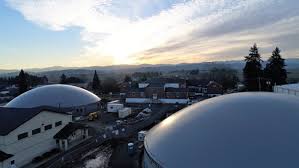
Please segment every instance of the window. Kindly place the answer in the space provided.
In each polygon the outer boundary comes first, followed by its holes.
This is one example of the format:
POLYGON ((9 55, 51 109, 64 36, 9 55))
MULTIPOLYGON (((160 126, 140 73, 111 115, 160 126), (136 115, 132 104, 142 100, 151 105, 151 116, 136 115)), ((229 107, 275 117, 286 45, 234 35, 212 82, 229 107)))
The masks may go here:
POLYGON ((48 124, 50 125, 46 125, 45 128, 44 126, 45 130, 48 130, 52 128, 52 124, 48 124))
POLYGON ((55 127, 57 127, 61 125, 62 125, 62 121, 59 121, 55 123, 55 127))
POLYGON ((32 130, 32 135, 33 135, 37 134, 41 132, 41 129, 39 128, 32 130))
POLYGON ((24 138, 28 137, 28 132, 24 133, 18 135, 18 140, 24 139, 24 138))
POLYGON ((10 162, 12 166, 13 165, 15 164, 15 160, 13 160, 10 162))

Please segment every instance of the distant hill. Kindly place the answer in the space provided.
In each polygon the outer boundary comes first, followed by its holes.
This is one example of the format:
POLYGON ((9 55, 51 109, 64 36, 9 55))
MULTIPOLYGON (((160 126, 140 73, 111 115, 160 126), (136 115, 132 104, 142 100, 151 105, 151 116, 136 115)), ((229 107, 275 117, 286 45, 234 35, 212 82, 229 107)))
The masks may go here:
POLYGON ((0 69, 0 74, 7 74, 16 72, 18 70, 6 70, 0 69))
MULTIPOLYGON (((208 70, 215 67, 219 68, 223 67, 227 67, 235 69, 241 71, 244 66, 244 61, 240 60, 241 61, 223 61, 213 62, 193 63, 171 64, 158 64, 154 65, 150 64, 134 65, 121 65, 103 66, 81 67, 65 67, 57 66, 45 68, 24 69, 26 70, 24 71, 41 76, 45 75, 51 78, 57 78, 63 73, 68 76, 74 76, 81 77, 88 76, 93 73, 94 70, 97 70, 100 74, 104 75, 108 75, 112 73, 117 74, 123 73, 146 72, 167 72, 181 70, 189 70, 198 69, 202 71, 208 70)), ((286 59, 287 68, 289 71, 298 70, 299 68, 299 58, 297 59, 286 59)), ((0 76, 15 76, 18 74, 19 70, 0 70, 0 76)), ((264 66, 265 66, 266 62, 263 62, 264 66)))

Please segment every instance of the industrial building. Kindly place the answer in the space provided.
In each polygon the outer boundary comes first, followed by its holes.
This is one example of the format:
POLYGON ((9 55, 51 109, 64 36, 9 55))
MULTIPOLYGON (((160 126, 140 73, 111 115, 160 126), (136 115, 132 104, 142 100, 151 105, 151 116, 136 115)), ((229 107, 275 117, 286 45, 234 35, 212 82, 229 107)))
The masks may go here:
POLYGON ((108 102, 107 105, 107 112, 112 113, 118 113, 118 111, 124 108, 124 104, 119 101, 120 100, 116 100, 114 101, 108 102))
POLYGON ((298 157, 299 155, 299 121, 299 98, 291 95, 258 92, 254 93, 240 93, 221 96, 203 101, 186 108, 169 117, 153 128, 146 135, 144 143, 145 147, 143 167, 146 168, 183 168, 181 167, 196 168, 200 167, 207 168, 217 168, 221 167, 228 168, 278 168, 285 167, 292 168, 299 167, 298 157))
POLYGON ((122 104, 119 100, 115 100, 115 101, 108 102, 107 105, 107 112, 112 113, 118 113, 118 117, 120 118, 124 118, 130 115, 132 111, 132 109, 128 107, 125 107, 123 103, 122 104))
POLYGON ((88 137, 88 129, 84 126, 76 123, 72 123, 73 118, 72 117, 73 112, 83 108, 85 110, 92 104, 97 104, 101 100, 97 96, 83 89, 72 86, 62 85, 50 85, 34 89, 27 92, 14 99, 5 106, 0 108, 0 168, 8 168, 13 165, 14 166, 21 167, 32 162, 33 159, 55 148, 59 148, 66 151, 73 143, 88 137))

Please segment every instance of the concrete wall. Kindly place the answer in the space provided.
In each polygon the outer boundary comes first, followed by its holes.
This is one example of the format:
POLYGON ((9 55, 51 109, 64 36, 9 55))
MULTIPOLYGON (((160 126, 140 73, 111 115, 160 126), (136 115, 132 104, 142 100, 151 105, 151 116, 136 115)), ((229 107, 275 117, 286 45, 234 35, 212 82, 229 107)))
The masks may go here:
POLYGON ((56 147, 56 142, 52 137, 59 131, 67 124, 72 121, 72 115, 67 115, 56 113, 51 112, 43 111, 10 133, 6 137, 5 135, 3 143, 0 149, 9 154, 13 154, 14 156, 5 161, 9 163, 13 160, 15 161, 15 165, 19 167, 26 164, 31 162, 33 158, 42 154, 56 147), (28 137, 20 140, 18 140, 18 135, 27 132, 28 132, 28 137), (41 128, 41 133, 36 134, 32 136, 32 130, 37 128, 41 128), (52 124, 52 129, 46 130, 43 127, 49 124, 52 124), (62 125, 55 127, 55 122, 59 122, 57 121, 62 121, 62 125))

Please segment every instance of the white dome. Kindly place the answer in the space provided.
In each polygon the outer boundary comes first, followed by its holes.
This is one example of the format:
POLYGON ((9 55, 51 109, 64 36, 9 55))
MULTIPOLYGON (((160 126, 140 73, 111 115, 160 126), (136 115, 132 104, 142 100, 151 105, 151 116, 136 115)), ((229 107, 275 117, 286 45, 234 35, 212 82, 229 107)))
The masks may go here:
POLYGON ((288 95, 269 93, 238 93, 205 100, 182 110, 166 119, 149 131, 145 139, 145 147, 148 155, 159 165, 164 168, 248 168, 295 168, 299 167, 299 100, 297 97, 288 95))
POLYGON ((49 106, 66 108, 69 107, 74 107, 86 105, 94 103, 100 101, 100 98, 98 97, 94 94, 84 89, 77 87, 68 85, 56 84, 54 85, 49 85, 36 88, 26 92, 17 97, 11 101, 5 106, 7 107, 20 108, 31 108, 41 106, 49 106))

